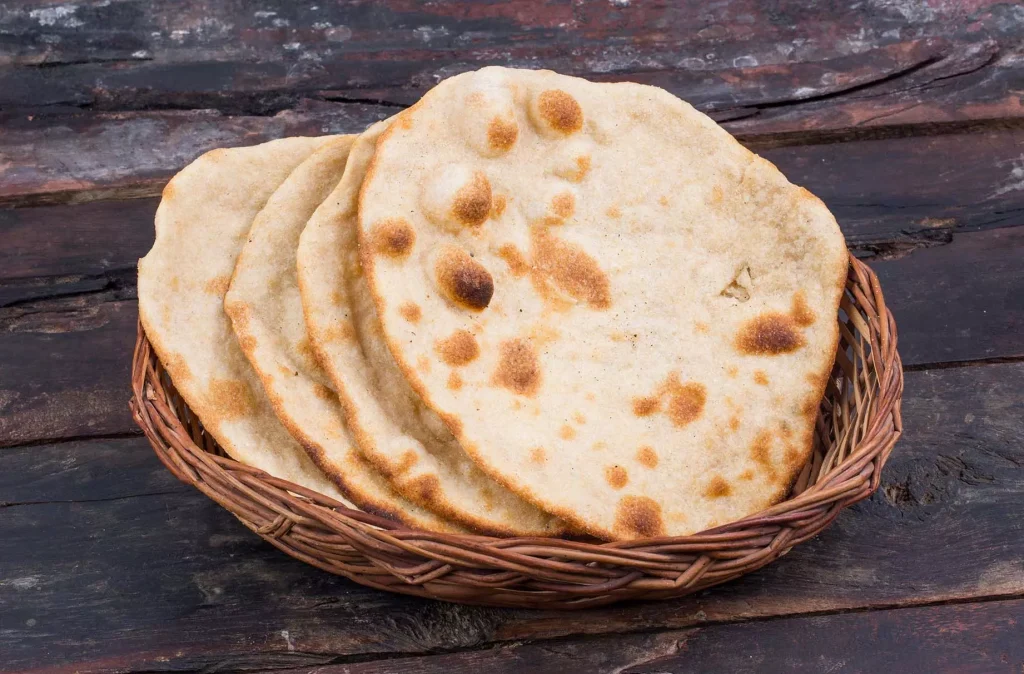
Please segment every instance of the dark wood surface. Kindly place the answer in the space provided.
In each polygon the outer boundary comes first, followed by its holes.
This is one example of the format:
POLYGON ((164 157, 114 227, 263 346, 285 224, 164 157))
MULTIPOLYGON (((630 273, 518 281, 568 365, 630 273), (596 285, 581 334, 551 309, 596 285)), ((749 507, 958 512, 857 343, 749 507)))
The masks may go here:
POLYGON ((82 0, 71 4, 0 0, 0 671, 149 672, 166 671, 515 672, 1024 672, 1024 227, 1024 13, 1017 2, 893 0, 859 3, 574 1, 449 3, 356 0, 331 3, 82 0), (128 372, 136 318, 134 262, 149 248, 159 191, 172 173, 212 146, 254 143, 283 135, 355 131, 402 108, 443 76, 491 63, 551 68, 600 80, 627 79, 661 85, 697 105, 831 206, 853 250, 876 268, 900 329, 900 350, 907 368, 903 439, 892 455, 876 495, 844 512, 830 529, 756 574, 687 599, 567 613, 473 608, 384 594, 318 571, 278 552, 162 468, 130 420, 128 372))

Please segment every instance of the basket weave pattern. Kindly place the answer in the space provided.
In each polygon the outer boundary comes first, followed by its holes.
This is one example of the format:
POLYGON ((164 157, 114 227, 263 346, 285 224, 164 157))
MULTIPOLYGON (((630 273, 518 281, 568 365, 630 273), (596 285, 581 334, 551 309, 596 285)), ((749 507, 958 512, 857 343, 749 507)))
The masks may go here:
POLYGON ((625 600, 677 597, 727 581, 762 567, 826 528, 842 509, 869 496, 879 485, 881 470, 902 430, 900 407, 903 384, 901 361, 896 349, 896 325, 886 306, 875 273, 853 257, 839 315, 840 347, 817 421, 814 452, 788 499, 756 515, 691 536, 608 543, 593 543, 542 538, 496 538, 484 536, 441 534, 407 529, 389 520, 348 508, 336 501, 227 458, 177 393, 140 327, 133 362, 133 414, 162 462, 177 478, 197 488, 274 546, 309 564, 375 588, 451 601, 484 605, 541 608, 580 608, 625 600))

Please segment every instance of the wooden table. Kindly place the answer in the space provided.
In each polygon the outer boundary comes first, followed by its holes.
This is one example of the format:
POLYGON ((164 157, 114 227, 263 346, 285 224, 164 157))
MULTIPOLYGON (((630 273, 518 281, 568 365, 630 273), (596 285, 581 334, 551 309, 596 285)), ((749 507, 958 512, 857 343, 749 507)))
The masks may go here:
POLYGON ((0 3, 0 669, 100 672, 317 670, 323 672, 555 672, 599 671, 1024 672, 1024 105, 1024 8, 1018 2, 879 0, 854 3, 574 1, 458 3, 358 0, 336 3, 79 0, 63 5, 19 0, 0 3), (830 205, 854 250, 877 269, 900 328, 900 349, 906 365, 905 434, 889 461, 878 494, 841 515, 832 528, 759 573, 691 598, 570 613, 473 608, 384 594, 318 571, 275 551, 201 494, 175 481, 157 461, 128 414, 129 364, 136 322, 135 262, 151 245, 158 194, 168 177, 198 154, 218 145, 250 144, 287 134, 353 132, 404 107, 444 76, 487 64, 546 67, 599 80, 628 79, 662 86, 695 104, 830 205))

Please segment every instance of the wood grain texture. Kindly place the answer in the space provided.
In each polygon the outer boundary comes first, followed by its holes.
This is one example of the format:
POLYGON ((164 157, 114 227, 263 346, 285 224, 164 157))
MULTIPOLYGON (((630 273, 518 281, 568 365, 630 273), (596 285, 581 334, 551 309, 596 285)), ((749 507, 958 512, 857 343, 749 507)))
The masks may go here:
POLYGON ((386 106, 302 101, 294 108, 266 117, 224 115, 212 110, 111 113, 82 113, 70 115, 1 115, 0 124, 5 131, 0 135, 0 204, 41 204, 158 195, 169 177, 204 152, 220 147, 255 144, 284 136, 320 135, 358 132, 397 110, 386 106))
POLYGON ((905 366, 920 368, 928 364, 1003 358, 1021 358, 1024 353, 1024 228, 1007 228, 985 232, 957 234, 951 244, 915 251, 912 262, 903 260, 878 261, 874 266, 899 327, 899 349, 905 366))
POLYGON ((1024 83, 1023 26, 1008 3, 948 3, 918 8, 876 3, 871 12, 832 4, 730 2, 710 8, 693 0, 594 7, 558 0, 536 7, 527 2, 474 3, 472 8, 412 2, 327 4, 315 10, 278 1, 252 6, 167 1, 142 3, 92 1, 41 8, 30 2, 8 3, 0 19, 0 138, 0 203, 42 202, 157 193, 162 179, 207 148, 256 142, 286 134, 353 131, 410 103, 441 78, 482 65, 542 66, 599 80, 631 80, 663 86, 711 114, 744 140, 760 143, 798 143, 966 128, 993 120, 1024 121, 1020 92, 1024 83))
MULTIPOLYGON (((0 567, 0 671, 62 667, 61 671, 235 670, 301 666, 454 649, 480 648, 496 643, 669 629, 806 613, 1024 596, 1024 402, 1018 394, 1024 384, 1024 364, 1015 363, 908 373, 904 437, 887 465, 879 493, 840 515, 834 526, 769 567, 739 581, 686 599, 570 613, 472 608, 369 591, 291 559, 259 540, 227 513, 195 491, 180 486, 155 460, 144 439, 98 440, 0 450, 0 503, 23 503, 0 508, 0 540, 5 545, 0 567), (937 543, 956 538, 958 546, 943 546, 939 563, 937 543)), ((603 652, 609 663, 628 656, 631 640, 616 635, 620 653, 603 652)), ((768 648, 768 642, 750 633, 751 647, 768 648)), ((708 662, 726 655, 708 645, 708 662)), ((487 654, 461 655, 471 664, 487 654)), ((811 654, 823 637, 804 645, 811 654)), ((718 627, 698 639, 714 640, 718 627)), ((799 623, 792 634, 807 633, 799 623)))
MULTIPOLYGON (((902 88, 892 81, 908 74, 914 76, 905 85, 927 95, 926 83, 974 74, 990 65, 1014 67, 1014 58, 998 62, 998 54, 1011 49, 1021 30, 1011 5, 990 0, 929 5, 876 3, 869 9, 839 4, 772 3, 741 0, 710 6, 700 1, 593 4, 554 0, 539 5, 522 0, 454 5, 405 0, 382 3, 363 0, 341 4, 296 5, 281 1, 261 3, 258 9, 244 4, 160 1, 145 4, 88 0, 48 11, 31 1, 10 2, 0 21, 4 46, 0 85, 2 107, 64 105, 116 109, 164 106, 271 112, 297 95, 364 97, 407 104, 442 77, 491 63, 534 68, 539 64, 569 74, 617 78, 635 74, 660 84, 707 108, 756 115, 758 107, 835 95, 881 82, 889 94, 902 88)), ((1004 90, 966 96, 963 101, 1019 111, 1019 100, 1004 90)), ((955 116, 956 104, 949 100, 944 117, 955 116)))
POLYGON ((130 363, 137 319, 137 306, 135 300, 119 300, 110 292, 25 304, 0 311, 0 446, 44 439, 137 432, 128 409, 130 394, 130 363))
POLYGON ((778 672, 817 674, 828 672, 875 674, 890 671, 912 674, 1018 673, 1024 669, 1024 641, 1019 637, 1024 618, 1024 600, 962 605, 956 605, 801 618, 595 639, 518 644, 480 651, 421 658, 406 658, 293 670, 307 674, 383 674, 398 671, 409 674, 451 674, 519 671, 534 674, 561 674, 565 672, 615 672, 619 674, 668 674, 696 672, 727 672, 731 674, 778 672))
MULTIPOLYGON (((37 205, 159 195, 168 177, 199 155, 215 147, 254 144, 285 135, 313 135, 355 132, 401 108, 306 101, 297 108, 268 117, 230 116, 211 111, 160 111, 120 113, 84 113, 69 115, 0 115, 0 206, 37 205)), ((877 138, 860 135, 853 121, 831 136, 816 132, 775 134, 751 121, 727 121, 722 124, 750 148, 777 163, 793 179, 827 198, 841 186, 828 183, 849 176, 867 182, 860 189, 887 192, 903 188, 893 207, 935 206, 923 216, 938 220, 955 216, 943 213, 957 196, 951 185, 963 185, 971 204, 987 201, 995 213, 1005 213, 1004 202, 1012 201, 1011 174, 1021 159, 1012 151, 1024 138, 1023 118, 989 123, 982 129, 951 126, 940 130, 912 127, 877 138)), ((853 183, 848 183, 842 191, 849 197, 853 183)))

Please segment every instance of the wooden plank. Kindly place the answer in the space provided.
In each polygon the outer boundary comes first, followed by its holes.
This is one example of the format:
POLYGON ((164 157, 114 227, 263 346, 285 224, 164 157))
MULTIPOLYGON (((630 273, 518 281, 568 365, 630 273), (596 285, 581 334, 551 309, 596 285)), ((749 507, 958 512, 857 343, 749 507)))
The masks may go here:
POLYGON ((918 250, 905 260, 878 261, 874 265, 899 329, 899 350, 905 366, 921 367, 931 363, 949 363, 982 359, 1019 358, 1024 356, 1024 251, 1024 229, 1018 227, 975 233, 957 234, 952 244, 918 250))
MULTIPOLYGON (((887 464, 880 493, 842 514, 831 528, 764 570, 733 583, 681 600, 596 609, 578 613, 485 609, 412 599, 364 589, 290 559, 250 533, 224 511, 162 470, 142 438, 11 448, 0 451, 0 501, 38 503, 5 507, 0 518, 0 605, 2 668, 12 671, 39 669, 83 672, 271 668, 326 664, 341 659, 415 654, 527 640, 688 628, 723 622, 833 611, 1024 596, 1024 398, 1024 362, 908 373, 904 411, 905 435, 887 464), (936 541, 957 540, 937 554, 936 541)), ((691 650, 723 628, 696 633, 691 650)), ((767 638, 745 642, 767 648, 767 638)), ((793 633, 809 634, 797 624, 793 633)))
MULTIPOLYGON (((1014 58, 997 59, 1001 46, 1012 48, 1022 29, 1009 5, 991 0, 942 4, 915 12, 892 4, 864 8, 841 5, 772 4, 743 0, 720 4, 656 2, 590 6, 565 0, 474 3, 473 7, 402 0, 297 6, 281 1, 262 3, 260 8, 164 0, 140 6, 89 0, 55 10, 24 0, 10 3, 0 21, 4 57, 0 64, 0 107, 67 105, 106 109, 153 107, 215 107, 236 112, 277 110, 295 95, 359 97, 408 103, 441 78, 469 68, 492 64, 552 68, 566 73, 611 78, 635 74, 665 86, 708 109, 754 115, 760 106, 776 106, 862 90, 877 83, 887 95, 901 88, 892 81, 909 74, 905 87, 919 89, 928 102, 916 112, 932 121, 976 114, 1020 114, 1020 97, 976 77, 964 85, 982 85, 978 91, 962 98, 942 91, 957 76, 1017 67, 1014 58)), ((854 105, 848 118, 866 119, 870 105, 854 105)), ((889 106, 905 103, 896 95, 889 106)))
POLYGON ((0 236, 5 244, 0 249, 0 282, 11 286, 13 280, 46 277, 87 277, 132 268, 154 243, 154 217, 159 201, 158 197, 115 201, 99 201, 73 205, 10 209, 0 209, 0 236))
POLYGON ((619 674, 664 674, 672 672, 729 672, 735 674, 783 671, 792 673, 851 672, 871 673, 897 671, 907 674, 930 674, 976 672, 1002 672, 1016 674, 1024 670, 1024 641, 1019 636, 1024 617, 1024 600, 942 606, 746 623, 717 627, 580 640, 518 644, 493 649, 420 658, 404 658, 300 669, 305 674, 382 674, 399 671, 410 674, 454 674, 516 671, 534 674, 561 674, 565 672, 615 672, 619 674))
MULTIPOLYGON (((33 205, 158 195, 168 177, 202 153, 216 147, 252 144, 286 135, 358 132, 374 121, 399 111, 398 107, 306 101, 296 109, 266 117, 223 115, 214 111, 162 111, 57 115, 0 115, 0 205, 33 205)), ((1012 190, 991 194, 1006 186, 1019 155, 1012 150, 1022 142, 1024 119, 988 126, 979 133, 956 133, 936 136, 930 127, 913 126, 899 133, 923 133, 925 137, 883 137, 872 141, 860 136, 857 119, 842 123, 832 135, 811 127, 805 132, 786 132, 761 114, 727 122, 723 124, 750 147, 776 162, 797 182, 816 188, 826 199, 838 187, 827 182, 855 174, 856 182, 847 180, 843 191, 846 198, 862 182, 878 196, 902 187, 891 206, 898 208, 929 203, 941 207, 986 201, 997 212, 1012 190), (964 185, 967 190, 991 190, 954 205, 950 185, 964 185), (811 143, 818 149, 780 147, 811 143), (955 157, 955 161, 935 162, 935 156, 955 157), (863 142, 835 142, 854 139, 863 142)), ((840 114, 828 101, 820 101, 822 114, 840 114)), ((955 216, 938 213, 932 220, 955 216)))
POLYGON ((44 302, 42 307, 32 303, 4 310, 0 319, 0 446, 44 439, 137 432, 128 409, 130 394, 130 364, 137 318, 136 301, 115 299, 112 293, 99 293, 44 302))
POLYGON ((395 112, 395 108, 376 105, 328 103, 305 101, 293 109, 271 116, 228 116, 211 110, 122 113, 90 113, 54 116, 5 114, 0 120, 0 203, 64 203, 102 198, 158 195, 169 176, 204 152, 219 147, 249 145, 285 136, 362 132, 369 125, 395 112))

